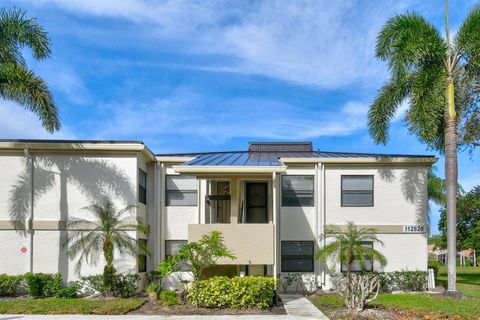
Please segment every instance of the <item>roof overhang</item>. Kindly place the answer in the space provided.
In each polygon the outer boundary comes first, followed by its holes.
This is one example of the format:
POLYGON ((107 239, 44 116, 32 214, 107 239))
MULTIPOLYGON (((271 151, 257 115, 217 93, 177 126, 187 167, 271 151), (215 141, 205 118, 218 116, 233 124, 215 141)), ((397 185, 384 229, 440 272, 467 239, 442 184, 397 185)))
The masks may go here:
POLYGON ((112 153, 123 152, 142 153, 148 161, 155 161, 154 155, 142 142, 117 142, 113 143, 105 142, 86 142, 76 141, 66 142, 68 141, 60 142, 46 142, 34 141, 30 142, 16 141, 2 141, 0 144, 0 151, 18 151, 28 149, 30 153, 55 152, 81 153, 86 152, 102 152, 112 153))
POLYGON ((365 158, 363 157, 349 158, 306 158, 280 158, 280 162, 287 164, 314 164, 318 163, 335 164, 382 164, 386 165, 391 164, 418 164, 431 165, 439 159, 435 157, 403 157, 381 158, 365 158))
POLYGON ((270 174, 274 172, 281 173, 286 172, 286 166, 184 166, 178 165, 173 167, 174 171, 178 173, 182 173, 194 175, 199 174, 199 175, 210 174, 270 174))
POLYGON ((196 159, 196 157, 180 156, 155 156, 155 158, 158 162, 169 163, 183 163, 196 159))

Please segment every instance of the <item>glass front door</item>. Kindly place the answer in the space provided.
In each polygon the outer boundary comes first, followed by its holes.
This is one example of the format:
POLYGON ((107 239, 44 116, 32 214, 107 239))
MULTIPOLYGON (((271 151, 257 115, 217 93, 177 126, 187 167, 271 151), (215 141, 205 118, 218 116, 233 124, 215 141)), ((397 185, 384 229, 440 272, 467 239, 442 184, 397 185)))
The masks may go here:
POLYGON ((268 223, 267 198, 267 183, 246 183, 246 223, 268 223))

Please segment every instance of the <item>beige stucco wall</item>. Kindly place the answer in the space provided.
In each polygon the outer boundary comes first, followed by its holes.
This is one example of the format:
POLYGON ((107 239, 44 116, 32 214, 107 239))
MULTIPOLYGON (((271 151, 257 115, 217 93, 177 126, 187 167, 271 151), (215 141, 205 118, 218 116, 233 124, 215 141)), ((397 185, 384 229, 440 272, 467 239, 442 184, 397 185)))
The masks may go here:
POLYGON ((238 264, 242 265, 255 264, 273 264, 274 258, 274 251, 273 224, 206 224, 202 225, 196 224, 192 224, 188 226, 188 241, 195 241, 200 239, 202 235, 206 234, 214 230, 220 231, 224 239, 224 243, 226 247, 233 251, 236 256, 236 260, 224 259, 218 261, 219 264, 238 264))

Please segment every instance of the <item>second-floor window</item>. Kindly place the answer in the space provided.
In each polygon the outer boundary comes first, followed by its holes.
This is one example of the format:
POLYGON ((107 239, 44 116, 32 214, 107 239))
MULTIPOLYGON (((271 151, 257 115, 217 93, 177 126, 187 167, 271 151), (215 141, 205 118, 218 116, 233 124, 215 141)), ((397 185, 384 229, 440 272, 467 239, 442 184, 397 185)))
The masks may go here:
POLYGON ((147 192, 147 175, 143 170, 139 169, 139 192, 138 197, 139 197, 138 201, 141 203, 146 204, 147 192))
POLYGON ((282 176, 282 206, 287 207, 310 207, 314 206, 314 176, 282 176))
POLYGON ((374 203, 373 193, 374 187, 374 180, 372 175, 341 175, 341 207, 373 207, 374 203))
POLYGON ((186 240, 166 240, 165 243, 165 259, 167 259, 171 257, 177 253, 180 249, 188 243, 188 241, 186 240))
POLYGON ((196 177, 186 176, 179 176, 171 175, 166 177, 166 206, 197 206, 197 193, 198 185, 196 177))

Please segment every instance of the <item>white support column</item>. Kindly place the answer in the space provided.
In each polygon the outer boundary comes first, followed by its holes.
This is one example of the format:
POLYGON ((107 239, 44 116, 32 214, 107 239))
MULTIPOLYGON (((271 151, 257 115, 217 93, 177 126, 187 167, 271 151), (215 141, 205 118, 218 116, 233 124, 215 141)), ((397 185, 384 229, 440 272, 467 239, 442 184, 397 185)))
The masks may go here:
POLYGON ((272 222, 274 226, 273 246, 274 250, 274 259, 273 272, 273 276, 276 277, 278 273, 278 224, 278 193, 277 176, 276 172, 273 172, 272 177, 272 222))
POLYGON ((159 203, 159 207, 160 225, 158 229, 160 234, 160 248, 159 252, 160 256, 160 261, 164 260, 165 254, 165 235, 166 231, 165 220, 165 212, 166 190, 164 190, 166 183, 166 176, 165 178, 166 169, 164 164, 161 164, 160 169, 159 179, 160 185, 159 189, 160 191, 159 199, 160 199, 159 203))
POLYGON ((238 178, 232 176, 230 189, 231 197, 231 208, 230 213, 231 211, 230 222, 232 224, 237 224, 238 222, 239 208, 239 182, 238 178))

